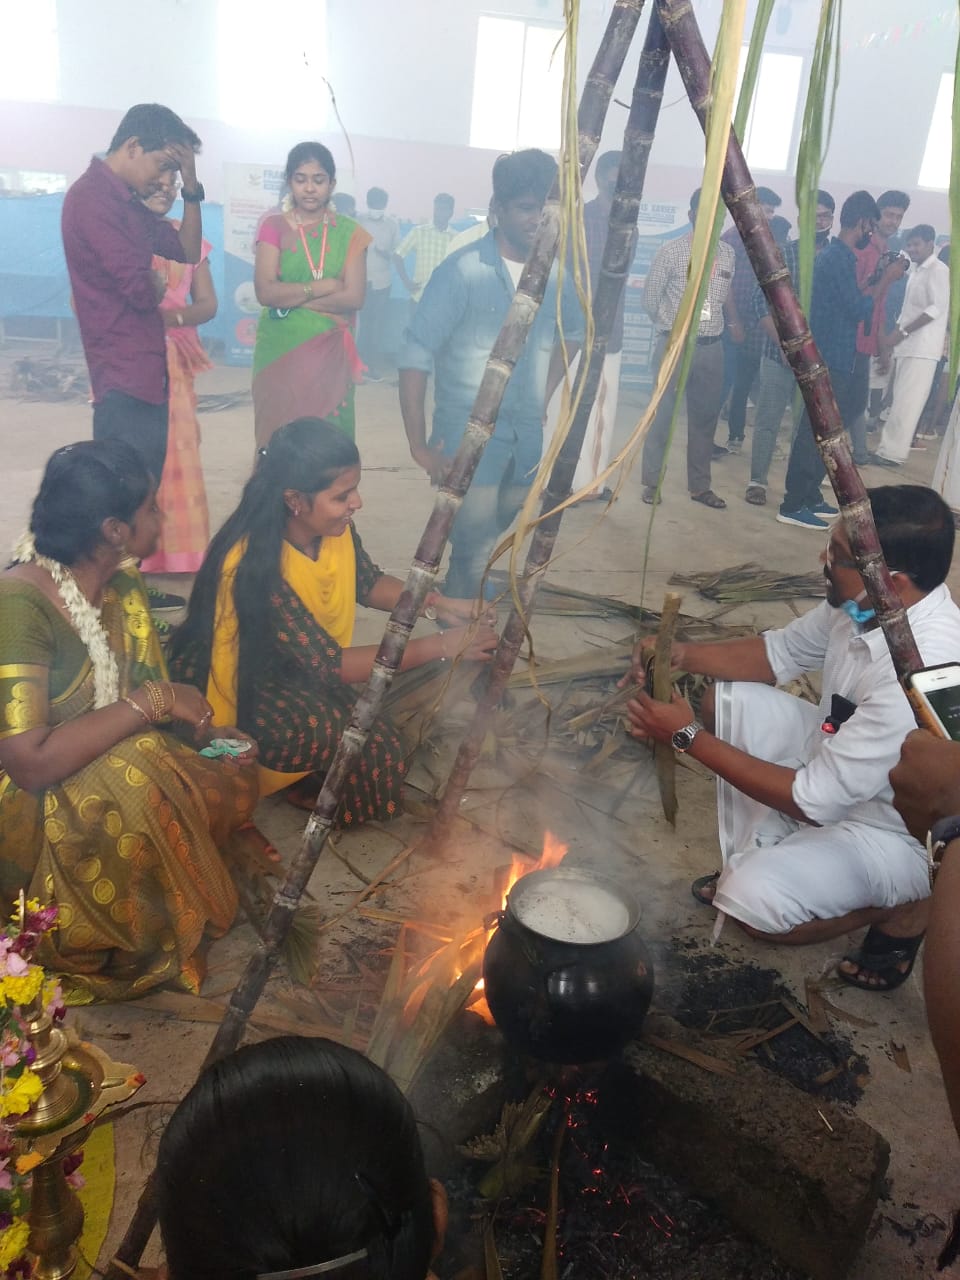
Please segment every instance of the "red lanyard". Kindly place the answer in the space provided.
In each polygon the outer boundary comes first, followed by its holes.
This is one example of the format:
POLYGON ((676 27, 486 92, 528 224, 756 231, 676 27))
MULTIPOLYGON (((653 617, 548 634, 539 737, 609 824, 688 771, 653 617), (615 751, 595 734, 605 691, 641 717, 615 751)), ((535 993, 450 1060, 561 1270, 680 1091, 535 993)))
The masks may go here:
POLYGON ((327 252, 328 228, 328 215, 324 214, 319 266, 315 265, 310 251, 302 224, 299 227, 299 236, 310 267, 313 279, 318 280, 323 279, 325 259, 327 252))

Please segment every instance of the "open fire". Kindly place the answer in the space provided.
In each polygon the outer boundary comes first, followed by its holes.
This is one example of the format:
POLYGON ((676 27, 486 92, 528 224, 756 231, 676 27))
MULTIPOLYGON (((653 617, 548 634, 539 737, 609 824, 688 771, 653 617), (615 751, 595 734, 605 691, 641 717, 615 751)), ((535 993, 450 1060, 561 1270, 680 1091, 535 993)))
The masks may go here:
MULTIPOLYGON (((497 874, 497 880, 502 882, 499 911, 505 910, 510 891, 521 878, 534 871, 552 868, 559 865, 568 852, 568 846, 552 833, 545 831, 543 848, 540 858, 535 862, 527 855, 516 853, 512 855, 511 863, 497 874)), ((466 1006, 469 1011, 477 1015, 490 1025, 495 1025, 484 992, 484 981, 482 977, 477 983, 474 992, 466 1006)), ((496 928, 494 921, 487 930, 484 946, 488 944, 496 928)))

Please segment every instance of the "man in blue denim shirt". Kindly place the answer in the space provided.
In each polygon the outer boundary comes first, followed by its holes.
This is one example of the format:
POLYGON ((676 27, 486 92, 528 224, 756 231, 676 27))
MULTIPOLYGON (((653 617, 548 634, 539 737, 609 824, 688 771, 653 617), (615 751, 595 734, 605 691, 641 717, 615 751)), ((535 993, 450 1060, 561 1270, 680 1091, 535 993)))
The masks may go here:
MULTIPOLYGON (((905 270, 899 262, 888 265, 876 283, 861 290, 857 282, 857 260, 855 250, 866 247, 880 217, 876 201, 865 191, 857 191, 842 204, 839 234, 815 258, 809 325, 823 362, 828 367, 834 395, 843 425, 848 432, 857 414, 857 379, 854 371, 858 325, 872 317, 875 295, 886 290, 905 270)), ((826 471, 805 410, 792 445, 785 482, 785 496, 776 519, 781 523, 822 532, 830 527, 823 517, 837 515, 837 508, 824 501, 819 488, 826 471)))
MULTIPOLYGON (((448 257, 433 273, 409 327, 399 361, 401 411, 412 457, 437 484, 459 447, 492 348, 511 305, 521 271, 532 246, 542 210, 556 172, 556 163, 543 151, 527 150, 500 157, 493 170, 495 228, 481 239, 448 257), (433 429, 427 444, 425 402, 430 370, 435 372, 433 429)), ((491 551, 518 513, 541 458, 544 408, 562 373, 556 317, 557 269, 554 265, 542 303, 506 389, 493 434, 487 444, 452 531, 446 594, 463 598, 477 595, 491 551)), ((583 315, 571 284, 563 292, 563 335, 571 358, 583 336, 583 315)))

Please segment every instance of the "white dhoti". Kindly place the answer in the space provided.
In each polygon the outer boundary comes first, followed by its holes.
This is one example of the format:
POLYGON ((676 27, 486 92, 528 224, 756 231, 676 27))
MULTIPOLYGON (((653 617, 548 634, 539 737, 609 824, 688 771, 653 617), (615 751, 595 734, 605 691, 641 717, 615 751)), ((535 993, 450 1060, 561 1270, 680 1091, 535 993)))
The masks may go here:
MULTIPOLYGON (((723 867, 713 900, 718 910, 761 931, 777 935, 814 919, 833 919, 866 907, 889 908, 928 896, 929 884, 925 852, 904 833, 848 821, 821 827, 805 825, 744 795, 718 778, 718 822, 723 867)), ((760 759, 795 769, 807 763, 822 732, 819 707, 765 685, 742 682, 722 682, 715 685, 716 736, 760 759)))
POLYGON ((892 402, 876 451, 880 457, 901 464, 908 459, 915 431, 929 395, 937 367, 938 360, 920 357, 905 356, 894 359, 892 402))
MULTIPOLYGON (((574 491, 595 483, 597 477, 608 465, 611 454, 618 404, 621 360, 622 352, 608 353, 605 357, 595 400, 591 412, 573 483, 574 491)), ((562 405, 563 387, 561 383, 550 402, 547 412, 546 434, 551 438, 559 423, 562 405)), ((580 359, 579 352, 570 366, 570 381, 572 389, 580 359)))
POLYGON ((960 513, 960 395, 955 400, 950 416, 947 430, 943 438, 932 478, 932 486, 955 513, 960 513))

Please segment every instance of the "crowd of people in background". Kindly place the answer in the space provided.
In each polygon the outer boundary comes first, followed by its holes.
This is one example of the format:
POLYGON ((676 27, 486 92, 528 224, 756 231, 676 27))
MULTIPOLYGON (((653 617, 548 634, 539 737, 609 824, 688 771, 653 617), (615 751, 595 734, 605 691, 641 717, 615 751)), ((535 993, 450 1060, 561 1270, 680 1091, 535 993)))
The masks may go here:
MULTIPOLYGON (((57 898, 61 925, 49 959, 82 997, 124 998, 165 982, 198 991, 207 939, 228 929, 238 905, 227 862, 237 840, 264 846, 250 819, 257 797, 276 791, 311 809, 376 650, 352 643, 357 604, 391 612, 405 587, 370 561, 353 521, 361 507, 355 387, 396 370, 400 412, 412 460, 438 486, 456 454, 497 336, 514 300, 558 166, 538 148, 498 157, 486 216, 457 232, 453 195, 437 194, 431 220, 401 235, 386 189, 370 187, 362 212, 337 190, 336 160, 326 145, 304 140, 288 153, 284 203, 259 223, 253 280, 260 309, 253 363, 254 465, 237 507, 211 541, 200 461, 194 378, 209 366, 197 330, 217 308, 202 227, 197 134, 167 107, 142 104, 125 115, 104 158, 95 158, 64 199, 63 240, 93 394, 93 440, 65 446, 49 460, 16 561, 1 576, 0 890, 57 898), (146 586, 140 570, 197 574, 186 620, 164 655, 150 616, 171 598, 146 586), (388 343, 388 308, 396 277, 408 294, 399 350, 388 343), (179 191, 183 218, 167 217, 179 191)), ((729 506, 713 486, 715 463, 744 449, 750 400, 756 404, 746 504, 765 507, 782 422, 793 404, 794 425, 778 522, 824 534, 825 602, 784 629, 720 645, 679 645, 673 663, 716 679, 702 723, 683 700, 658 704, 641 692, 627 704, 631 731, 691 753, 719 777, 722 870, 697 880, 695 896, 770 942, 808 942, 868 929, 839 976, 862 989, 892 991, 908 977, 927 929, 929 888, 921 841, 934 823, 960 846, 957 745, 900 747, 912 721, 835 507, 823 497, 824 467, 747 252, 735 228, 719 239, 697 318, 686 392, 686 481, 691 501, 713 513, 729 506), (822 667, 825 683, 819 708, 768 687, 822 667), (916 779, 926 773, 942 781, 926 805, 916 779), (715 440, 725 413, 729 438, 715 440)), ((858 465, 893 471, 949 415, 932 489, 899 483, 869 490, 882 548, 926 662, 960 655, 960 617, 946 586, 960 501, 960 418, 945 380, 950 261, 930 224, 903 227, 910 196, 891 189, 877 198, 857 190, 837 208, 829 191, 818 191, 810 324, 858 465)), ((444 628, 407 644, 401 676, 347 783, 339 821, 357 825, 398 813, 416 709, 405 698, 460 656, 464 692, 498 645, 487 561, 527 496, 558 411, 563 376, 579 359, 586 325, 570 273, 556 264, 453 529, 445 592, 429 592, 422 614, 444 628)), ((605 483, 616 421, 624 329, 623 303, 608 337, 601 381, 575 480, 585 499, 613 500, 605 483)), ((642 287, 659 369, 686 289, 700 190, 689 199, 690 228, 663 241, 642 287)), ((422 1274, 443 1231, 443 1206, 415 1157, 409 1186, 396 1186, 398 1213, 413 1214, 410 1245, 422 1274)), ((278 1246, 258 1267, 297 1266, 315 1253, 343 1262, 372 1250, 368 1186, 358 1182, 356 1230, 320 1235, 301 1256, 278 1246)), ((679 387, 673 372, 643 445, 641 502, 660 504, 679 387)), ((583 208, 588 273, 596 286, 621 158, 607 151, 596 162, 597 197, 583 208)), ((758 202, 795 281, 802 251, 773 189, 759 187, 758 202)), ((176 1205, 175 1171, 194 1141, 186 1121, 171 1125, 161 1148, 162 1202, 176 1205)), ((356 1057, 328 1046, 315 1069, 345 1078, 368 1071, 356 1057)), ((396 1095, 369 1071, 364 1085, 401 1127, 409 1119, 396 1095)), ((209 1121, 208 1075, 183 1106, 191 1124, 209 1121)), ((947 982, 937 1007, 941 1053, 954 1041, 947 982)), ((160 1211, 174 1276, 189 1266, 176 1252, 177 1222, 160 1211)), ((291 1044, 263 1069, 281 1081, 300 1049, 291 1044)), ((960 1078, 944 1068, 960 1116, 960 1078)), ((645 656, 638 650, 632 677, 643 684, 645 656)))

